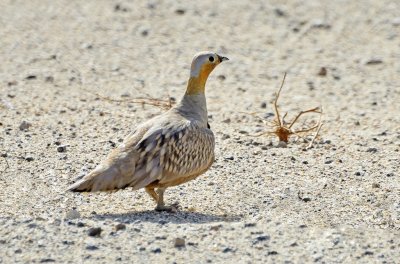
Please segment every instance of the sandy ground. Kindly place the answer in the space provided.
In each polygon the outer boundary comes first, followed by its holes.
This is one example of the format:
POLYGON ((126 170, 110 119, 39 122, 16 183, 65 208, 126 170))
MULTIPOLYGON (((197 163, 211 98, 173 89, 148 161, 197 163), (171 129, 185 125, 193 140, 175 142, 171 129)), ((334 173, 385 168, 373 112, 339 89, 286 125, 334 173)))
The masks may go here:
POLYGON ((238 263, 400 263, 400 10, 400 1, 191 1, 87 1, 2 1, 0 8, 0 263, 7 263, 229 263, 233 260, 238 263), (216 162, 206 174, 192 182, 167 190, 166 198, 169 203, 179 201, 182 210, 176 213, 155 213, 154 204, 143 190, 81 195, 64 191, 75 178, 91 169, 140 122, 163 111, 156 107, 109 101, 102 97, 129 100, 143 96, 180 98, 184 92, 192 56, 200 50, 213 50, 232 59, 216 68, 208 82, 207 93, 210 124, 216 136, 216 162), (324 110, 324 125, 313 149, 305 150, 306 143, 293 137, 287 148, 276 148, 276 138, 251 136, 268 129, 257 119, 245 113, 256 112, 273 120, 272 100, 284 73, 288 73, 280 101, 282 112, 289 112, 288 120, 298 111, 321 105, 324 110), (324 66, 327 75, 319 74, 324 66))

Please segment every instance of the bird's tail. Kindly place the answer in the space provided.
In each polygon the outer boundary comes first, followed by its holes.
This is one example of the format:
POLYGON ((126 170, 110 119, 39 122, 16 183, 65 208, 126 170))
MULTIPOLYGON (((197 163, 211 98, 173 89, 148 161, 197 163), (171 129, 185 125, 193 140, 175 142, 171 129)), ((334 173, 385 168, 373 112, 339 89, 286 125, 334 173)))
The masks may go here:
POLYGON ((115 166, 108 166, 108 164, 101 164, 80 180, 73 184, 68 188, 69 191, 80 192, 89 192, 104 191, 108 191, 121 188, 123 183, 122 181, 124 177, 120 174, 118 168, 115 166))

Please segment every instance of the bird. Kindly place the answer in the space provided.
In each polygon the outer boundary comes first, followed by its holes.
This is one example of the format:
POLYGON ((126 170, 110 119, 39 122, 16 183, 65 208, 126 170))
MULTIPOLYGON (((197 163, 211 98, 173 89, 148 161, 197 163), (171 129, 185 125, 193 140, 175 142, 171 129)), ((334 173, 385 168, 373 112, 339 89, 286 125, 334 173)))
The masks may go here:
POLYGON ((170 211, 177 208, 173 206, 167 206, 164 201, 164 193, 167 188, 182 184, 196 178, 207 171, 214 162, 215 137, 209 126, 205 90, 206 81, 217 65, 230 59, 209 51, 203 51, 198 53, 193 57, 190 70, 190 76, 187 83, 186 91, 180 101, 167 111, 140 124, 126 137, 120 145, 116 148, 93 170, 68 188, 69 191, 82 192, 113 191, 130 187, 134 190, 143 188, 156 203, 155 211, 170 211))

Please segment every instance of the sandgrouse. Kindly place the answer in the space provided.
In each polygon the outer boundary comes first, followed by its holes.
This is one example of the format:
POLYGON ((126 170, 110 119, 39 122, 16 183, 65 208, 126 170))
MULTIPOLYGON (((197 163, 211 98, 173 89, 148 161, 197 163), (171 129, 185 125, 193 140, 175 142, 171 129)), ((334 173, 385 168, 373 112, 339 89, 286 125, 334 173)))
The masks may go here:
POLYGON ((102 162, 92 171, 76 183, 69 187, 70 191, 81 192, 107 191, 132 187, 133 191, 144 187, 146 191, 157 203, 156 210, 168 210, 172 208, 165 205, 163 196, 167 187, 175 186, 194 179, 208 170, 214 161, 214 152, 215 142, 213 133, 208 124, 208 118, 205 94, 205 85, 209 75, 217 65, 228 59, 212 52, 200 52, 194 56, 191 66, 190 77, 188 81, 186 92, 180 102, 168 111, 141 124, 125 138, 122 144, 108 155, 107 159, 102 162))

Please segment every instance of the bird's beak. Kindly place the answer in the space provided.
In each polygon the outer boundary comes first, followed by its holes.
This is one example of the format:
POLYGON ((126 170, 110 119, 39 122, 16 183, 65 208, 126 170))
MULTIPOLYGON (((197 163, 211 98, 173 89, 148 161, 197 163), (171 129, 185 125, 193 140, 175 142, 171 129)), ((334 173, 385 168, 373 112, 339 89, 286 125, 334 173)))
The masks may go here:
POLYGON ((224 57, 217 54, 219 61, 221 62, 229 60, 227 57, 224 57))

